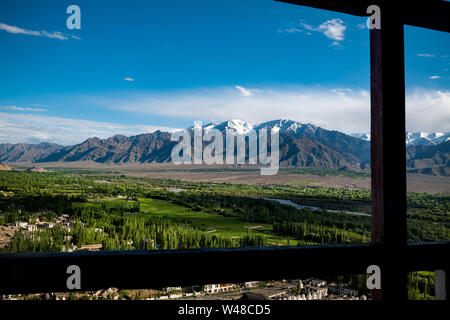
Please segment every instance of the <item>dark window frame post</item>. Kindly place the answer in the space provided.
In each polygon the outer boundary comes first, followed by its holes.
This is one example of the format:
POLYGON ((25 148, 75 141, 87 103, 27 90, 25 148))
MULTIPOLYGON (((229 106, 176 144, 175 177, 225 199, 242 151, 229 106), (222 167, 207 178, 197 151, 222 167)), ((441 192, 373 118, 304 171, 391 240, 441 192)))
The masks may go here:
POLYGON ((375 297, 379 299, 407 299, 407 275, 403 266, 400 253, 406 246, 407 242, 406 209, 406 163, 405 122, 405 87, 404 64, 404 26, 395 9, 381 7, 381 29, 370 29, 371 83, 371 175, 372 211, 372 243, 380 244, 385 252, 386 258, 384 265, 380 266, 382 274, 382 289, 375 292, 375 297))

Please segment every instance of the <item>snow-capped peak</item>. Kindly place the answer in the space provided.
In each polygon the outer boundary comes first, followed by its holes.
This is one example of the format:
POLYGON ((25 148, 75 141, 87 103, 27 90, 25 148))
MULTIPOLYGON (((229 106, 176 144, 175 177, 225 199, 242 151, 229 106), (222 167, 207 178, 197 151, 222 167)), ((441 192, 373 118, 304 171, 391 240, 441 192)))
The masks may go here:
POLYGON ((430 133, 424 132, 406 132, 406 143, 409 145, 434 145, 442 143, 448 140, 450 136, 449 132, 445 133, 441 132, 434 132, 430 133))
MULTIPOLYGON (((430 133, 424 132, 406 132, 405 137, 406 135, 406 145, 436 145, 450 140, 450 132, 434 132, 430 133)), ((365 140, 370 141, 371 138, 370 133, 353 133, 349 135, 351 136, 365 140)))
POLYGON ((227 128, 230 129, 234 129, 237 134, 244 134, 251 130, 254 127, 250 123, 242 120, 237 119, 234 119, 227 121, 227 128))
POLYGON ((270 131, 275 130, 282 132, 291 133, 296 133, 300 129, 313 129, 316 127, 310 124, 306 124, 296 121, 287 119, 283 119, 273 120, 254 125, 246 121, 238 119, 232 119, 227 121, 221 122, 214 122, 208 123, 203 126, 203 130, 208 131, 206 130, 216 129, 220 131, 224 131, 227 129, 231 130, 235 134, 241 135, 243 134, 247 134, 250 130, 254 129, 258 131, 263 128, 270 132, 270 131))
POLYGON ((370 141, 371 139, 371 134, 369 133, 350 133, 349 135, 353 137, 355 137, 363 140, 370 141))
POLYGON ((277 127, 279 131, 284 132, 297 132, 297 130, 301 127, 305 125, 305 124, 295 121, 287 119, 280 119, 278 120, 274 120, 266 122, 264 122, 255 126, 255 129, 261 129, 265 128, 268 130, 273 130, 277 127))
POLYGON ((253 125, 248 122, 238 119, 234 119, 230 120, 218 123, 219 122, 213 122, 205 125, 203 128, 205 130, 217 129, 218 130, 223 131, 227 129, 232 131, 234 133, 239 135, 248 133, 253 127, 253 125))

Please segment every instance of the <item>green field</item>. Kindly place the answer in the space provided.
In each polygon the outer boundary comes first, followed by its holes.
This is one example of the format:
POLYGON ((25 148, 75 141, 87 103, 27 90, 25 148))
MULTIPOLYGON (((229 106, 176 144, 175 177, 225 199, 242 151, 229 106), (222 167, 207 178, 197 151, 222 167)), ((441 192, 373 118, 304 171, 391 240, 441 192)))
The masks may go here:
MULTIPOLYGON (((187 223, 206 233, 235 239, 240 238, 249 233, 258 234, 269 237, 271 243, 279 245, 288 243, 287 238, 277 236, 272 234, 272 225, 265 223, 254 223, 246 221, 238 217, 228 217, 203 211, 198 211, 163 200, 147 198, 138 198, 140 209, 140 213, 126 213, 137 218, 142 217, 152 217, 169 218, 182 223, 187 223)), ((73 206, 84 207, 101 207, 103 204, 111 208, 118 207, 132 202, 125 199, 118 199, 110 197, 94 200, 83 203, 77 203, 73 206)), ((296 239, 290 239, 289 244, 293 245, 297 244, 296 239)))
POLYGON ((207 232, 229 237, 240 237, 245 233, 249 231, 251 227, 259 227, 252 232, 268 231, 272 230, 271 225, 260 223, 250 223, 236 217, 226 217, 201 211, 193 211, 187 208, 161 200, 153 199, 147 199, 139 198, 142 213, 147 215, 174 218, 180 220, 187 219, 202 230, 207 232))

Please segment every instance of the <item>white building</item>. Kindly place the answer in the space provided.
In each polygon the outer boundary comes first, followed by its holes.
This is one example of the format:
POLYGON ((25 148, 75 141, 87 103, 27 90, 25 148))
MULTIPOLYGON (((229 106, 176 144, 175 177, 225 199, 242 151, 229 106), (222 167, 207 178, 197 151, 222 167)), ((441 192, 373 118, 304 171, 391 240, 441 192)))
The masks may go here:
POLYGON ((313 279, 315 280, 311 280, 310 284, 315 287, 323 287, 327 285, 326 281, 318 279, 313 279))
POLYGON ((26 230, 28 225, 28 223, 26 222, 19 222, 18 226, 22 228, 24 230, 26 230))
POLYGON ((230 284, 211 284, 205 285, 203 286, 203 290, 205 293, 212 294, 229 291, 232 289, 233 289, 237 286, 234 284, 228 283, 230 284))
POLYGON ((257 287, 259 285, 259 281, 250 281, 248 282, 244 282, 244 287, 248 288, 257 287))

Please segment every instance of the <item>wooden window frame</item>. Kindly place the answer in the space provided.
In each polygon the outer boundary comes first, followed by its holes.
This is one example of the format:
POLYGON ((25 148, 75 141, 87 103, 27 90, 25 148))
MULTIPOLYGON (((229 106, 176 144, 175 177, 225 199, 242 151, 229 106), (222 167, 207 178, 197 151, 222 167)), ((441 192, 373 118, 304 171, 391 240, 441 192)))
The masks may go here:
POLYGON ((372 244, 282 247, 193 249, 185 250, 75 252, 71 253, 38 253, 0 254, 0 294, 68 291, 66 285, 67 275, 66 270, 69 265, 78 265, 81 270, 81 290, 86 291, 114 287, 130 289, 196 285, 214 283, 233 283, 254 280, 297 278, 301 277, 364 274, 368 265, 377 265, 381 267, 382 289, 374 291, 375 299, 392 300, 407 300, 407 272, 421 270, 440 270, 437 285, 441 300, 449 291, 448 271, 449 267, 447 256, 450 251, 450 242, 407 244, 406 210, 405 93, 404 58, 404 24, 449 32, 450 3, 445 1, 425 0, 419 2, 350 0, 336 1, 308 0, 280 0, 285 2, 360 16, 367 16, 367 6, 375 4, 381 8, 381 29, 370 29, 371 88, 372 244))

